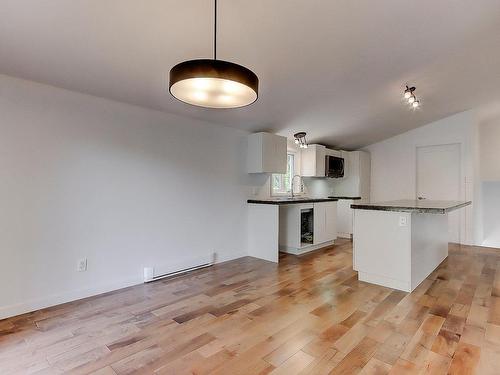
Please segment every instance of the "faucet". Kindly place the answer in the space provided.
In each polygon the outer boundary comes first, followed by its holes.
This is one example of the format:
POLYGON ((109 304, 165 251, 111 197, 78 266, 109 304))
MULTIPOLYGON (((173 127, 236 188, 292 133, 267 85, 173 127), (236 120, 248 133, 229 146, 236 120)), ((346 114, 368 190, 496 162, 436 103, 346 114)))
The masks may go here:
POLYGON ((294 185, 293 184, 295 177, 299 177, 300 185, 300 192, 302 192, 303 191, 302 178, 301 176, 297 174, 292 177, 291 184, 291 198, 294 198, 294 188, 293 190, 294 185))

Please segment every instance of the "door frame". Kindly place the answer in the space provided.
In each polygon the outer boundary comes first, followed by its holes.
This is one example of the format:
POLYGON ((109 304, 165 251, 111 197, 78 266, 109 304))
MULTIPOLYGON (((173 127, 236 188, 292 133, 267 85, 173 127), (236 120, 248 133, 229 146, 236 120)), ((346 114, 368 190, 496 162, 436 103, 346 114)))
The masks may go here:
MULTIPOLYGON (((415 147, 415 200, 418 200, 418 189, 419 185, 418 176, 418 169, 419 165, 418 153, 419 149, 427 148, 431 147, 450 146, 458 146, 459 160, 458 158, 459 168, 459 179, 458 183, 459 191, 459 200, 466 200, 466 182, 464 177, 465 175, 463 160, 463 147, 462 143, 456 142, 450 143, 433 144, 417 145, 415 147)), ((465 210, 459 210, 459 243, 466 244, 467 227, 465 210)))

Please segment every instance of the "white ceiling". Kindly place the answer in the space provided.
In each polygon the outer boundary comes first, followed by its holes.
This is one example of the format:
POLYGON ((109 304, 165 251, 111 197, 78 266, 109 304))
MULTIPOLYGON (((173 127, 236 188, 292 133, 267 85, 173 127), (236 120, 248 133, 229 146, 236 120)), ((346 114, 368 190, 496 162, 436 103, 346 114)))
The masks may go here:
POLYGON ((196 108, 176 101, 167 93, 168 69, 182 60, 212 56, 213 1, 206 0, 0 0, 0 73, 11 75, 85 93, 254 131, 271 130, 289 136, 298 131, 308 131, 309 140, 346 148, 363 146, 460 111, 487 104, 500 99, 500 0, 251 0, 219 0, 219 28, 218 57, 244 65, 252 69, 260 77, 260 98, 253 106, 234 110, 213 110, 196 108), (418 111, 409 110, 401 101, 401 94, 405 83, 415 84, 423 107, 418 111))

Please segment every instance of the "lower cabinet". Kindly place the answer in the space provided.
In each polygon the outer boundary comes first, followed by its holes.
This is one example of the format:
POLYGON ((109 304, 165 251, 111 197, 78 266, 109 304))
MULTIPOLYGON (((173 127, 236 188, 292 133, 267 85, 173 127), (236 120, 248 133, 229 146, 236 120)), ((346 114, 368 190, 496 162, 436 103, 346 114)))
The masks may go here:
POLYGON ((337 202, 330 202, 322 202, 306 204, 293 204, 280 206, 279 219, 279 243, 280 251, 298 255, 322 247, 324 244, 333 242, 337 237, 337 202))
POLYGON ((337 202, 321 202, 317 203, 314 203, 314 227, 313 244, 319 244, 335 240, 337 236, 337 202))
POLYGON ((352 200, 345 200, 343 199, 338 201, 337 210, 338 213, 337 218, 338 221, 337 224, 338 237, 345 238, 351 238, 353 231, 353 210, 350 205, 355 202, 352 200))

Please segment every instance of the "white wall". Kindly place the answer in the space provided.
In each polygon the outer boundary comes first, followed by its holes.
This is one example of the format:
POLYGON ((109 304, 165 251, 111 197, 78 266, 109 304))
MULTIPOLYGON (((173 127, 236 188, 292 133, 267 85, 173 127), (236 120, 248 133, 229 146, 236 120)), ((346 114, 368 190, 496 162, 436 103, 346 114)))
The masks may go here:
POLYGON ((500 119, 496 119, 480 124, 480 149, 481 171, 481 179, 484 181, 500 181, 500 119))
POLYGON ((482 244, 485 246, 494 247, 500 247, 500 181, 486 181, 482 183, 482 198, 484 203, 483 208, 483 220, 484 240, 482 244))
POLYGON ((333 195, 334 183, 334 179, 328 178, 306 177, 303 179, 306 190, 308 196, 321 198, 333 195))
MULTIPOLYGON (((461 145, 462 159, 462 173, 464 183, 461 189, 462 199, 473 200, 474 196, 474 187, 477 183, 474 168, 476 163, 475 156, 477 122, 473 112, 467 111, 440 120, 369 146, 365 149, 371 153, 371 202, 401 199, 416 199, 416 150, 417 146, 423 146, 458 143, 461 145)), ((467 230, 463 226, 461 243, 481 243, 480 239, 475 238, 474 208, 470 205, 465 211, 465 216, 462 221, 467 230)))
POLYGON ((0 318, 38 308, 141 282, 143 266, 173 263, 182 257, 216 251, 220 261, 236 258, 246 254, 246 200, 252 186, 263 182, 245 173, 245 132, 166 114, 0 75, 0 181, 1 216, 0 224, 0 318), (88 257, 88 272, 76 272, 77 258, 88 257))
POLYGON ((480 218, 483 228, 483 246, 500 247, 500 119, 497 117, 484 122, 479 125, 480 163, 481 194, 480 197, 482 205, 482 214, 480 218))

